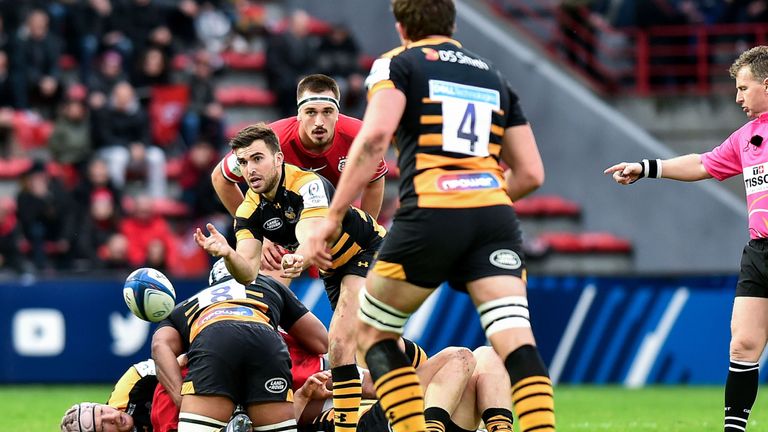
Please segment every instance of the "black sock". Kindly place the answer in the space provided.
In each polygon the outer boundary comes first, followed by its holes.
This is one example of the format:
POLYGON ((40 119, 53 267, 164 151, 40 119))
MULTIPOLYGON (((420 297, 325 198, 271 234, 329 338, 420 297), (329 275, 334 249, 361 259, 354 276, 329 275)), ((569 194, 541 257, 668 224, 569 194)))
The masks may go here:
POLYGON ((553 388, 545 366, 536 347, 531 345, 523 345, 508 355, 504 362, 512 383, 512 398, 514 411, 518 419, 521 432, 533 431, 542 432, 550 432, 555 430, 555 422, 553 388))
POLYGON ((737 361, 731 360, 725 388, 725 413, 724 430, 727 432, 743 432, 747 425, 747 421, 758 392, 759 378, 759 363, 737 361))
POLYGON ((450 421, 450 415, 447 411, 442 408, 438 407, 428 407, 424 413, 428 432, 446 432, 446 426, 450 421))
POLYGON ((501 408, 488 408, 480 415, 485 425, 485 429, 489 432, 513 432, 513 417, 512 413, 509 409, 501 408))
POLYGON ((371 346, 365 356, 366 362, 374 382, 379 402, 394 432, 415 431, 426 431, 426 426, 424 418, 424 407, 423 394, 415 369, 409 363, 405 355, 399 348, 397 342, 393 339, 385 339, 371 346))

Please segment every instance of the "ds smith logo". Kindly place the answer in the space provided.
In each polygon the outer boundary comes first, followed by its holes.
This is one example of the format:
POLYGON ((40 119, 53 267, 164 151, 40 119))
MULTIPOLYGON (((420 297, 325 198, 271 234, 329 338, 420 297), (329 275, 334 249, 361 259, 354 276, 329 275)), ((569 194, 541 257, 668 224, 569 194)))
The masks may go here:
POLYGON ((484 60, 474 58, 467 55, 462 52, 451 50, 439 50, 438 54, 441 61, 461 64, 465 64, 480 69, 484 70, 488 70, 489 68, 488 64, 483 61, 484 60))

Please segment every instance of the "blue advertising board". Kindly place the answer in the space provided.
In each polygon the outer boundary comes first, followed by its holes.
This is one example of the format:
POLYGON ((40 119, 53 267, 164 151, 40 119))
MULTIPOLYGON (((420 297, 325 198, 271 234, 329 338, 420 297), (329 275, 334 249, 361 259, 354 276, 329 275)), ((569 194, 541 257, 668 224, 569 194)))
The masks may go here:
MULTIPOLYGON (((563 383, 615 383, 630 386, 665 383, 720 384, 724 382, 728 364, 729 323, 735 276, 701 276, 697 277, 542 277, 529 279, 529 298, 533 327, 543 357, 554 380, 563 383)), ((149 358, 151 336, 156 326, 134 317, 122 301, 122 280, 45 280, 32 283, 0 283, 0 383, 110 382, 116 380, 130 364, 149 358)), ((487 343, 473 306, 467 295, 441 287, 409 321, 405 335, 416 341, 432 355, 449 344, 473 348, 487 343)), ((327 325, 331 314, 321 281, 303 278, 295 281, 292 288, 303 302, 327 325)), ((174 280, 179 298, 184 298, 205 287, 205 281, 174 280)))

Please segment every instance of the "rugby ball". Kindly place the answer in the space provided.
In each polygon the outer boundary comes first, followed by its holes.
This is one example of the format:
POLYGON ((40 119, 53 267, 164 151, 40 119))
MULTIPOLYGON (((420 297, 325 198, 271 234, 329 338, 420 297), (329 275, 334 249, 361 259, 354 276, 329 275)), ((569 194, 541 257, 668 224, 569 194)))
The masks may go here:
POLYGON ((158 322, 166 318, 174 308, 176 297, 175 291, 169 279, 160 271, 150 268, 140 268, 129 275, 124 283, 123 296, 126 304, 133 314, 144 321, 158 322))

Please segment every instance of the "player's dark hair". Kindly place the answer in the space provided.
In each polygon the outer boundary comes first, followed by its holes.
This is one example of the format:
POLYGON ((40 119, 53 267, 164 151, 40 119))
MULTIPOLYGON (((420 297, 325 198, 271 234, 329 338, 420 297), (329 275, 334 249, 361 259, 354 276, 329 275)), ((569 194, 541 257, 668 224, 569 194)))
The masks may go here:
POLYGON ((297 100, 301 99, 302 95, 307 92, 316 93, 320 93, 328 91, 332 91, 337 101, 340 97, 340 91, 337 82, 332 78, 326 75, 320 74, 313 74, 305 77, 300 81, 297 87, 297 100))
POLYGON ((456 9, 453 0, 392 0, 392 8, 395 19, 404 28, 407 38, 411 41, 417 41, 431 35, 436 35, 451 36, 455 28, 456 9))
POLYGON ((767 78, 768 78, 768 46, 756 46, 742 53, 734 62, 729 69, 729 72, 732 78, 736 78, 739 71, 744 67, 749 67, 754 79, 761 82, 767 78))
POLYGON ((262 122, 248 126, 240 130, 230 141, 230 146, 233 150, 250 146, 255 141, 259 140, 264 141, 269 150, 274 154, 280 152, 281 150, 278 138, 272 129, 266 124, 262 122))

